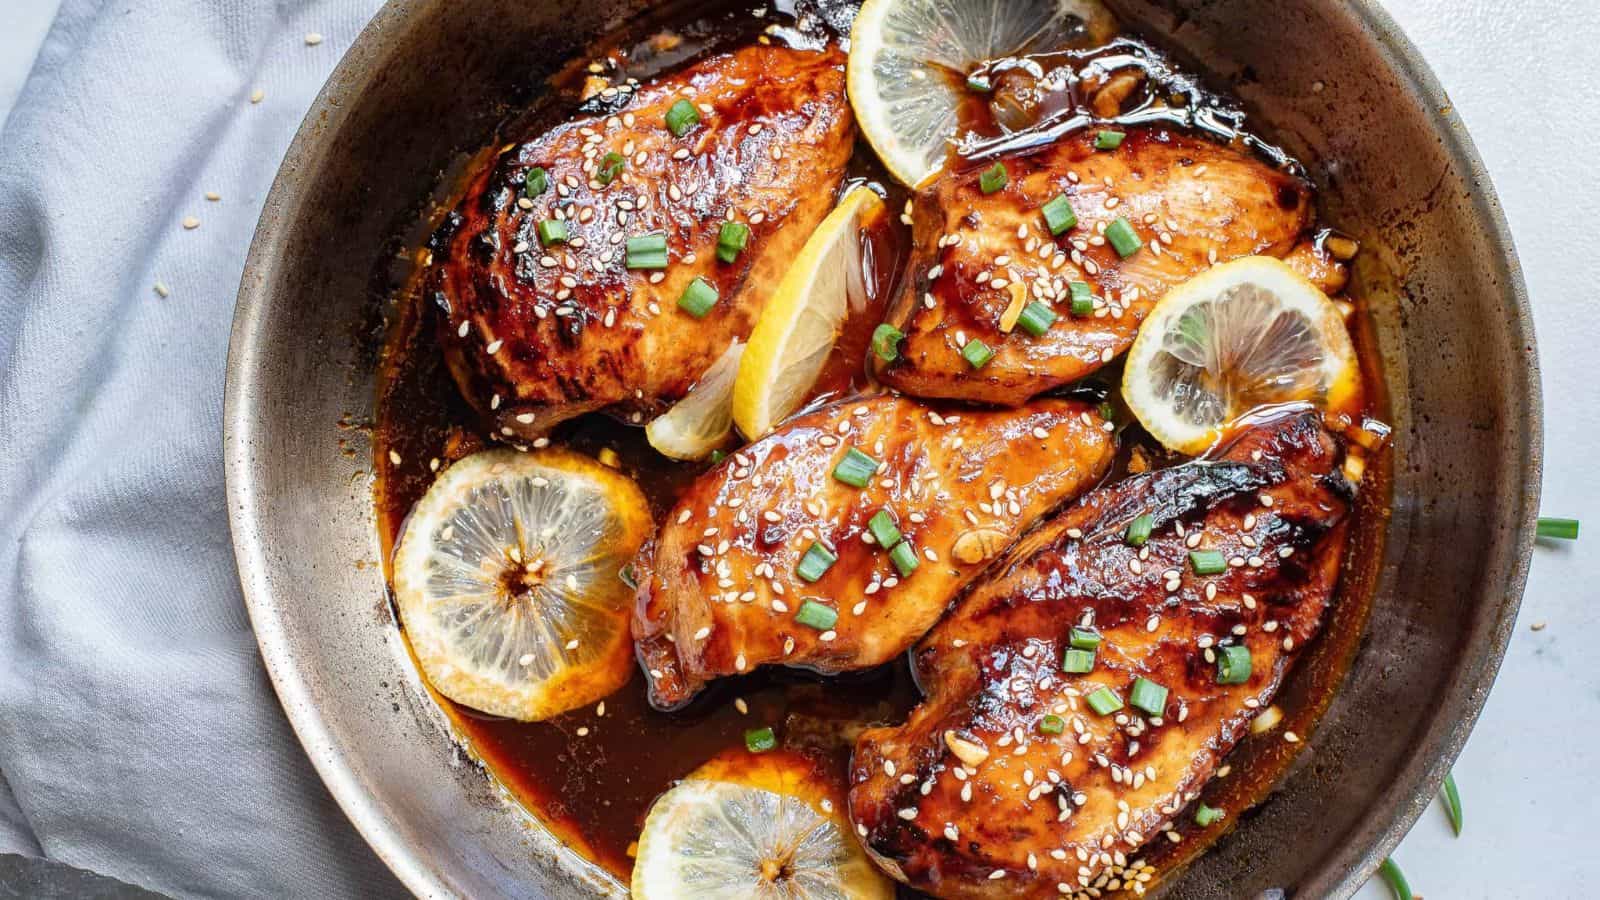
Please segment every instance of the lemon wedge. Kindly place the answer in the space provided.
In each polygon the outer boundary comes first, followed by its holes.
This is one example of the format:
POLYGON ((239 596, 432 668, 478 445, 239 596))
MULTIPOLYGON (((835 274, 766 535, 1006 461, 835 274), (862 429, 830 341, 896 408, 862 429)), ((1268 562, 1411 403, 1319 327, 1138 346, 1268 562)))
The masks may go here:
POLYGON ((423 673, 435 689, 458 703, 492 714, 523 720, 540 720, 597 700, 622 687, 634 668, 628 624, 633 593, 618 575, 653 527, 646 498, 630 478, 583 455, 549 448, 531 453, 495 449, 467 456, 443 472, 409 514, 394 560, 393 581, 401 621, 423 673))
POLYGON ((893 884, 872 865, 851 833, 841 799, 807 756, 781 750, 758 754, 742 752, 712 761, 658 798, 645 820, 630 885, 634 900, 888 900, 894 896, 893 884))
POLYGON ((866 138, 894 178, 917 188, 944 168, 960 126, 960 106, 972 97, 965 80, 979 65, 1002 58, 1102 44, 1116 33, 1119 25, 1099 0, 866 0, 854 19, 847 68, 847 89, 855 116, 866 138))
POLYGON ((734 341, 701 377, 688 393, 666 412, 646 425, 646 435, 651 446, 664 455, 679 460, 698 460, 708 456, 726 441, 732 430, 732 416, 731 405, 734 382, 745 347, 742 342, 734 341))
POLYGON ((867 186, 852 188, 815 230, 770 297, 752 331, 733 386, 732 419, 745 436, 754 441, 796 410, 822 371, 850 309, 864 310, 866 301, 860 230, 885 213, 883 200, 867 186))
POLYGON ((1341 310, 1316 286, 1279 259, 1255 255, 1218 265, 1172 288, 1149 313, 1128 354, 1123 383, 1123 399, 1146 429, 1164 446, 1184 454, 1200 454, 1214 444, 1228 426, 1250 411, 1271 404, 1310 400, 1328 409, 1347 409, 1359 398, 1361 381, 1358 363, 1341 310))

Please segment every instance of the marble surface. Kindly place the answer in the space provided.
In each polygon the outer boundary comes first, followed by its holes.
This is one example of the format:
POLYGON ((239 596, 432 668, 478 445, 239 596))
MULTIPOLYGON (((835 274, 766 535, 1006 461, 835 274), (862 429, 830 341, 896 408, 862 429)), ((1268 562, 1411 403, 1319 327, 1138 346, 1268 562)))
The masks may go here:
MULTIPOLYGON (((1583 465, 1600 457, 1600 393, 1588 368, 1600 339, 1595 287, 1600 284, 1600 255, 1585 252, 1586 234, 1600 218, 1600 184, 1588 162, 1600 144, 1600 118, 1585 113, 1593 94, 1585 75, 1600 66, 1600 20, 1588 4, 1559 0, 1521 0, 1513 5, 1472 0, 1386 0, 1388 8, 1431 64, 1472 134, 1494 180, 1517 242, 1533 305, 1543 371, 1546 452, 1543 503, 1545 514, 1587 519, 1585 539, 1575 544, 1542 543, 1537 550, 1517 629, 1494 691, 1455 769, 1466 809, 1465 833, 1454 838, 1440 809, 1426 812, 1394 855, 1419 893, 1435 898, 1583 897, 1600 894, 1600 859, 1589 830, 1590 799, 1600 785, 1600 670, 1594 661, 1600 641, 1600 482, 1583 465)), ((0 1, 0 121, 8 112, 56 7, 57 0, 0 1)), ((1364 900, 1388 896, 1374 883, 1358 895, 1364 900)))

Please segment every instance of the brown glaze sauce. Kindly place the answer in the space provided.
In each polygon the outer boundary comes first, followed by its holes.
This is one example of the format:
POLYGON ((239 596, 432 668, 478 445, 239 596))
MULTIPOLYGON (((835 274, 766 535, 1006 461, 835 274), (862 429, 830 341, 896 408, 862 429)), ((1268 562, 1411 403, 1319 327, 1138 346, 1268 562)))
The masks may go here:
MULTIPOLYGON (((533 724, 485 716, 434 694, 474 756, 525 806, 564 840, 626 882, 633 863, 629 854, 653 798, 719 753, 742 747, 744 731, 770 724, 786 746, 811 753, 843 782, 854 735, 868 723, 899 723, 920 697, 904 659, 871 671, 825 679, 789 670, 767 670, 714 683, 686 709, 666 715, 648 706, 642 675, 597 706, 533 724)), ((435 309, 421 300, 407 270, 390 276, 396 286, 379 374, 375 453, 375 501, 386 570, 408 511, 427 489, 437 468, 493 443, 450 379, 435 339, 435 309)), ((1381 561, 1390 493, 1391 459, 1386 447, 1368 455, 1337 598, 1318 639, 1306 651, 1277 701, 1286 715, 1276 731, 1247 737, 1226 761, 1232 772, 1206 786, 1205 803, 1241 811, 1260 801, 1287 771, 1299 747, 1281 739, 1285 729, 1308 735, 1343 678, 1365 624, 1381 561)), ((864 366, 872 329, 880 320, 909 249, 909 229, 900 219, 908 193, 887 177, 867 144, 859 141, 844 189, 865 181, 886 196, 886 214, 863 233, 868 304, 848 318, 809 405, 875 388, 864 366)), ((1232 102, 1208 93, 1147 44, 1125 38, 1091 52, 1050 54, 1041 67, 1082 66, 1100 57, 1106 70, 1133 64, 1146 75, 1123 109, 1123 120, 1174 122, 1248 144, 1270 160, 1299 171, 1294 160, 1239 129, 1244 116, 1232 102)), ((652 18, 642 40, 619 36, 598 49, 616 78, 652 76, 708 51, 755 39, 761 25, 774 25, 815 40, 826 26, 848 23, 848 13, 824 3, 804 24, 771 13, 760 21, 745 14, 693 19, 652 18)), ((639 483, 659 517, 684 487, 711 464, 671 462, 648 447, 642 430, 599 414, 564 424, 551 435, 551 443, 599 456, 615 453, 615 464, 639 483)), ((1007 134, 975 103, 962 113, 973 136, 961 145, 965 163, 1096 123, 1087 97, 1049 110, 1050 128, 1007 134)), ((1364 414, 1384 421, 1388 410, 1376 341, 1356 295, 1351 328, 1365 378, 1364 414)), ((1124 410, 1118 410, 1119 454, 1110 479, 1138 467, 1183 462, 1151 440, 1124 410)), ((1183 843, 1153 842, 1142 855, 1164 872, 1196 856, 1237 820, 1233 815, 1207 831, 1182 822, 1183 843)), ((550 99, 506 123, 509 130, 576 111, 586 59, 553 78, 550 99)), ((484 156, 480 152, 452 168, 418 225, 417 235, 430 231, 453 205, 460 177, 484 156)), ((1120 361, 1069 390, 1103 399, 1121 379, 1120 361)), ((426 252, 420 238, 410 242, 412 271, 426 252)))

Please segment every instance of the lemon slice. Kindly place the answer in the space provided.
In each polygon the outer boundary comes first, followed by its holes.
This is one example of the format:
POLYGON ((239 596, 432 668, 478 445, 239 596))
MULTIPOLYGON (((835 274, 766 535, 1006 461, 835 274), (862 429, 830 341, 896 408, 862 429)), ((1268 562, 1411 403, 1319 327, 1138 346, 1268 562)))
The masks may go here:
POLYGON ((714 760, 657 799, 644 823, 630 886, 634 900, 888 900, 894 896, 893 884, 872 865, 851 833, 839 799, 807 758, 783 750, 760 754, 738 753, 739 759, 714 760))
POLYGON ((860 233, 863 227, 886 212, 882 199, 868 187, 860 186, 852 188, 814 231, 765 304, 752 332, 733 387, 732 416, 741 433, 753 440, 765 434, 797 408, 822 371, 850 309, 864 310, 866 299, 860 233))
POLYGON ((646 428, 647 438, 652 447, 664 455, 678 460, 698 460, 706 457, 726 441, 732 430, 731 401, 734 383, 745 344, 735 340, 701 377, 685 396, 665 413, 649 422, 646 428))
POLYGON ((583 455, 549 448, 532 453, 496 449, 467 456, 445 471, 410 512, 394 560, 394 588, 401 619, 422 671, 434 688, 454 701, 487 713, 523 720, 540 720, 600 699, 624 685, 634 667, 628 624, 633 594, 617 573, 633 556, 651 528, 648 502, 630 478, 583 455))
POLYGON ((943 169, 960 127, 960 106, 970 98, 965 76, 983 63, 1008 57, 1102 44, 1119 30, 1116 21, 1098 0, 866 0, 853 20, 847 70, 847 88, 855 115, 864 135, 892 175, 909 186, 919 186, 943 169))
POLYGON ((1256 408, 1277 403, 1312 401, 1331 409, 1347 409, 1360 395, 1360 370, 1343 317, 1338 307, 1315 285, 1278 259, 1255 255, 1213 267, 1171 289, 1150 312, 1128 354, 1123 385, 1124 400, 1147 430, 1166 447, 1187 454, 1199 454, 1214 444, 1227 426, 1256 408))

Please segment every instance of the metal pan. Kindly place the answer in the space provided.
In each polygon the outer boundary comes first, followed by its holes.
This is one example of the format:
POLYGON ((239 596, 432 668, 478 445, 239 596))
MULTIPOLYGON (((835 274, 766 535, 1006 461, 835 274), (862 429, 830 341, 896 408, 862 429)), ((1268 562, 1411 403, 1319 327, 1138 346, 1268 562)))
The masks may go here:
MULTIPOLYGON (((1296 764, 1271 796, 1218 845, 1154 892, 1187 898, 1249 897, 1277 888, 1302 897, 1347 897, 1367 878, 1427 804, 1478 715, 1504 650, 1522 591, 1536 516, 1541 440, 1537 363, 1524 284, 1500 208, 1480 161, 1433 75, 1386 14, 1365 0, 1137 0, 1115 5, 1125 18, 1244 98, 1257 126, 1310 164, 1328 219, 1363 240, 1361 289, 1370 299, 1397 426, 1392 516, 1372 613, 1350 674, 1296 764)), ((230 516, 241 579, 267 668, 308 754, 354 823, 403 882, 421 896, 573 896, 620 891, 512 803, 455 748, 442 715, 420 688, 385 599, 369 488, 370 448, 359 426, 373 415, 375 331, 380 320, 373 265, 393 255, 445 165, 487 137, 498 120, 594 37, 638 16, 646 4, 611 0, 392 0, 369 25, 334 73, 302 125, 267 201, 240 288, 230 354, 224 436, 230 516)))

